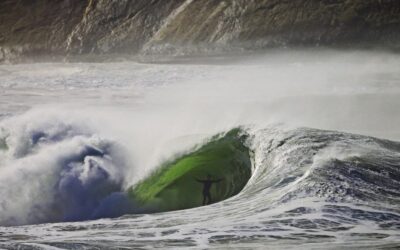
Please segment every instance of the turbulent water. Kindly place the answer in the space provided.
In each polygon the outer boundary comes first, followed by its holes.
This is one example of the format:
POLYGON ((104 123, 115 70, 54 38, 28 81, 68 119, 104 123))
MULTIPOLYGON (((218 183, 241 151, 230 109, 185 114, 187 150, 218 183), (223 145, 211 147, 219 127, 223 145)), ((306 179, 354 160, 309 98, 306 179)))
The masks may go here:
MULTIPOLYGON (((274 51, 261 55, 238 58, 189 59, 167 64, 144 64, 129 62, 1 65, 0 71, 0 247, 7 249, 41 249, 202 248, 288 249, 351 248, 400 248, 400 81, 400 56, 387 53, 347 51, 315 51, 274 51), (245 186, 238 194, 214 204, 189 209, 151 213, 130 197, 129 191, 139 183, 153 182, 155 170, 172 162, 182 169, 182 157, 199 157, 203 160, 211 155, 216 162, 223 162, 224 156, 209 146, 215 135, 225 136, 228 131, 239 126, 246 139, 241 142, 248 151, 251 174, 245 186)), ((175 182, 174 191, 191 182, 175 182)))

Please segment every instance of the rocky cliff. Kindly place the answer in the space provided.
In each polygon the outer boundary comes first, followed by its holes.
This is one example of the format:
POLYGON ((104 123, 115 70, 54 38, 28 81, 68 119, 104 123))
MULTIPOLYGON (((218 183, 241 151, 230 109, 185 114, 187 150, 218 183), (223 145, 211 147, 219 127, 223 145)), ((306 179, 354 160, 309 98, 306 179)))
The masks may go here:
POLYGON ((10 61, 37 56, 60 57, 75 55, 146 54, 170 54, 174 55, 214 53, 261 49, 271 47, 303 46, 378 47, 393 49, 400 49, 400 1, 396 0, 85 0, 1 0, 0 5, 0 61, 10 61))

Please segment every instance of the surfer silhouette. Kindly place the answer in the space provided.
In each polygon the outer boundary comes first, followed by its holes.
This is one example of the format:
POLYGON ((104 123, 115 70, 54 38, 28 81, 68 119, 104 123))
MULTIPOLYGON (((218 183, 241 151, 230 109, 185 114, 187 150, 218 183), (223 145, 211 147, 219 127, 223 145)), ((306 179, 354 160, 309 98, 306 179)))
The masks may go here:
POLYGON ((202 183, 203 185, 203 203, 201 204, 206 205, 211 204, 212 198, 211 200, 211 195, 210 190, 213 183, 217 183, 221 181, 222 179, 213 180, 211 179, 211 175, 207 175, 207 179, 205 180, 197 179, 196 177, 196 181, 202 183))

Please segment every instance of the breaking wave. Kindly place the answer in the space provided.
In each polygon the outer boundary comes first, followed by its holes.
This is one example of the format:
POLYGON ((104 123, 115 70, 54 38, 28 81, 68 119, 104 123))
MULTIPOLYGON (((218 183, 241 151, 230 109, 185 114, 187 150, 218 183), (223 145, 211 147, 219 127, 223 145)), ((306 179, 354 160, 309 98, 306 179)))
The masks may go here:
POLYGON ((124 178, 124 170, 127 166, 123 156, 123 148, 115 141, 103 138, 82 125, 66 122, 51 117, 37 121, 27 122, 25 116, 3 122, 1 131, 0 168, 1 175, 0 202, 1 211, 0 216, 0 225, 14 225, 61 221, 74 221, 95 218, 109 202, 115 202, 118 192, 121 192, 124 178))
POLYGON ((308 52, 268 54, 268 58, 228 65, 197 65, 181 64, 147 65, 133 63, 4 66, 2 81, 8 84, 2 91, 2 111, 0 125, 0 240, 5 248, 33 247, 86 248, 101 248, 198 247, 202 248, 225 247, 233 242, 249 248, 264 247, 267 243, 271 248, 304 247, 324 248, 332 242, 332 248, 398 247, 400 223, 400 175, 399 110, 398 67, 400 63, 397 55, 373 53, 322 53, 308 52), (206 174, 225 179, 211 188, 214 204, 202 206, 202 187, 194 178, 204 178, 206 174))
MULTIPOLYGON (((400 182, 400 143, 366 136, 307 128, 285 129, 278 126, 271 126, 261 129, 246 127, 218 135, 204 141, 196 147, 169 159, 161 164, 157 171, 132 186, 127 179, 130 165, 127 160, 127 150, 117 141, 103 137, 83 123, 61 120, 51 116, 26 123, 26 115, 2 121, 1 137, 0 200, 1 209, 0 220, 1 225, 17 225, 49 222, 76 221, 119 216, 125 214, 166 211, 201 206, 201 188, 194 179, 208 174, 224 178, 223 182, 212 191, 215 201, 221 201, 228 198, 231 208, 235 210, 235 202, 252 204, 252 215, 293 201, 312 198, 325 204, 317 209, 327 212, 333 223, 340 223, 343 219, 338 214, 347 213, 365 220, 376 222, 379 227, 400 227, 400 216, 397 205, 400 201, 400 193, 398 189, 400 182), (345 203, 362 205, 375 209, 373 213, 340 205, 345 203)), ((316 209, 300 206, 292 210, 309 212, 316 209)))

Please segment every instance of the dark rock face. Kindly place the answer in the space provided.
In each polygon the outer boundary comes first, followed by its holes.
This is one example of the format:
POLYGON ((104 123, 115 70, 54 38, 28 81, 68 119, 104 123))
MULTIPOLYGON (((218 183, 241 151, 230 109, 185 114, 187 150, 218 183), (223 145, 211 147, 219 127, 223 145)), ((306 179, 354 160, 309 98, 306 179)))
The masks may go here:
POLYGON ((388 48, 400 48, 400 1, 396 0, 257 0, 86 0, 80 0, 1 0, 0 5, 0 61, 11 60, 20 55, 26 56, 43 55, 108 54, 112 53, 129 54, 175 54, 219 52, 234 50, 253 49, 281 46, 376 46, 388 48))
POLYGON ((142 45, 148 41, 175 9, 182 5, 183 0, 144 0, 140 1, 118 0, 94 0, 89 2, 84 16, 80 23, 74 29, 67 42, 67 51, 74 53, 86 53, 95 52, 99 53, 116 52, 126 52, 135 53, 139 51, 142 45))
POLYGON ((61 54, 65 52, 64 43, 70 33, 77 24, 81 21, 85 8, 86 2, 79 0, 62 0, 58 1, 48 0, 2 0, 0 3, 0 61, 14 59, 19 55, 56 54, 61 54))

